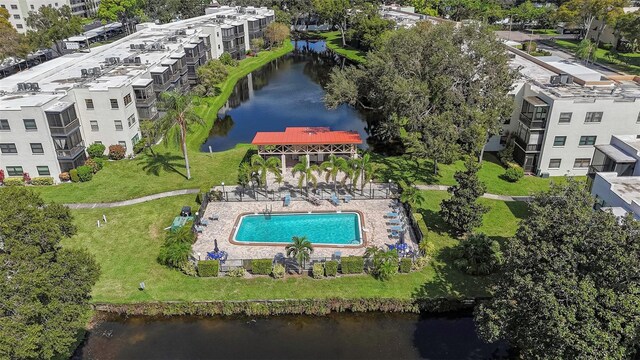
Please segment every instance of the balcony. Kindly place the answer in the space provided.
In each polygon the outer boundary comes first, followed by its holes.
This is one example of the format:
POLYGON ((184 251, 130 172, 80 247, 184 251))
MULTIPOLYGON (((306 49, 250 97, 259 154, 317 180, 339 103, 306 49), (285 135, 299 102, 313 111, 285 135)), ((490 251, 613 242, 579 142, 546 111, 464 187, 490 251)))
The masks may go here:
POLYGON ((520 113, 520 121, 524 124, 530 129, 545 129, 547 121, 546 120, 536 120, 532 119, 529 115, 524 113, 520 113))
POLYGON ((542 147, 542 144, 530 144, 526 142, 518 137, 515 137, 515 143, 523 150, 528 153, 533 152, 540 152, 542 147))
POLYGON ((63 127, 49 127, 51 135, 68 135, 74 131, 79 128, 79 121, 80 120, 76 119, 63 127))
POLYGON ((56 152, 58 159, 67 159, 72 160, 79 156, 79 155, 84 153, 85 149, 84 142, 80 142, 79 144, 70 149, 64 149, 58 150, 57 148, 56 152))

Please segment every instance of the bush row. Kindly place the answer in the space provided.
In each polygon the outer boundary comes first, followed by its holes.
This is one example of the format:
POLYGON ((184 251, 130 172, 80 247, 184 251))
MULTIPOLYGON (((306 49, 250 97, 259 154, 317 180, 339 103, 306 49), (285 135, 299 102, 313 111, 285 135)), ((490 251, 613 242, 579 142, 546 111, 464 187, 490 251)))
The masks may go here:
POLYGON ((26 181, 24 176, 22 177, 8 177, 3 180, 3 184, 6 186, 23 186, 29 184, 38 186, 49 185, 53 185, 54 181, 52 177, 41 177, 29 178, 26 181))

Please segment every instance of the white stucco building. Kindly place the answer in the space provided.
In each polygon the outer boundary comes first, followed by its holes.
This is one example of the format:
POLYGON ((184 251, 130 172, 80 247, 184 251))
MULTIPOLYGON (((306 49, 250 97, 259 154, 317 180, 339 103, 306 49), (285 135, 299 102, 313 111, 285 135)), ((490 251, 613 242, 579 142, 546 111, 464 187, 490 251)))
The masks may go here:
POLYGON ((608 144, 613 134, 640 134, 640 77, 629 75, 605 75, 575 62, 552 56, 544 57, 534 57, 512 47, 508 47, 512 57, 511 66, 519 71, 521 77, 514 85, 512 92, 515 103, 513 114, 503 127, 502 136, 491 138, 485 149, 489 151, 499 151, 507 141, 515 141, 514 157, 527 172, 542 176, 586 175, 596 144, 608 144))
POLYGON ((86 157, 85 147, 99 142, 107 146, 118 144, 125 146, 128 155, 132 154, 133 145, 140 139, 140 119, 157 119, 157 99, 162 92, 173 90, 182 91, 197 82, 196 71, 198 67, 227 51, 237 58, 243 57, 249 48, 248 38, 259 33, 274 19, 273 10, 261 8, 220 7, 212 14, 162 25, 148 23, 137 25, 138 32, 107 45, 93 48, 88 53, 78 52, 57 58, 0 80, 0 166, 7 176, 21 176, 24 171, 33 176, 53 176, 56 181, 60 173, 82 165, 86 157), (248 26, 254 20, 257 27, 248 26))
POLYGON ((20 33, 26 33, 27 29, 26 19, 28 16, 30 11, 36 11, 43 6, 48 6, 56 8, 60 8, 65 5, 70 7, 74 15, 87 17, 92 15, 96 12, 100 2, 100 0, 2 0, 0 3, 0 7, 7 9, 9 13, 9 20, 17 30, 20 33))

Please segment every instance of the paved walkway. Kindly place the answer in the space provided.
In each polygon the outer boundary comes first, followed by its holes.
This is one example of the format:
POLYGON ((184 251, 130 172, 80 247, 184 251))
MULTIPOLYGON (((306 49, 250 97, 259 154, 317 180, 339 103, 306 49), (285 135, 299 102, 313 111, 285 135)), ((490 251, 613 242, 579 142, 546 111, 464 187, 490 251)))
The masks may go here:
POLYGON ((197 194, 201 189, 186 189, 184 190, 177 190, 155 194, 133 199, 123 201, 107 203, 80 203, 66 204, 64 205, 72 209, 81 209, 104 208, 111 208, 132 205, 142 203, 148 201, 169 197, 184 195, 189 194, 197 194))
MULTIPOLYGON (((485 193, 482 197, 489 199, 495 200, 506 201, 530 201, 532 197, 528 196, 516 196, 500 195, 488 193, 485 193)), ((417 188, 421 190, 440 191, 447 191, 450 186, 442 185, 416 185, 416 189, 417 188)))

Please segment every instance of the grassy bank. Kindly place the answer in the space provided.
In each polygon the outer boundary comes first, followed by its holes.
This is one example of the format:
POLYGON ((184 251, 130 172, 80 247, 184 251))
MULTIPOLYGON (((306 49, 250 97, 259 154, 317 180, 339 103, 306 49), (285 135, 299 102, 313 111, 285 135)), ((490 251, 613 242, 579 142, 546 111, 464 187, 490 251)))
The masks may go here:
MULTIPOLYGON (((283 280, 267 278, 244 279, 228 278, 200 278, 190 277, 156 263, 156 259, 165 234, 164 228, 168 226, 182 205, 194 205, 194 196, 185 196, 163 199, 127 207, 107 209, 73 210, 78 230, 78 235, 64 241, 63 247, 85 247, 95 255, 102 268, 102 275, 93 290, 93 301, 99 303, 130 303, 160 301, 198 301, 266 299, 387 298, 410 299, 416 297, 468 297, 485 296, 491 277, 471 277, 460 272, 451 265, 450 248, 458 242, 445 232, 437 212, 441 199, 449 195, 444 192, 425 192, 428 200, 420 210, 425 220, 424 226, 429 229, 428 237, 437 246, 438 254, 431 265, 420 271, 396 276, 388 282, 381 282, 367 275, 318 280, 307 278, 290 277, 283 280), (109 221, 105 227, 97 228, 95 223, 105 213, 109 221), (145 281, 146 290, 138 291, 138 283, 145 281)), ((524 215, 523 204, 488 200, 481 200, 492 208, 485 218, 485 224, 482 229, 489 235, 504 239, 514 234, 518 219, 524 215)))
POLYGON ((249 147, 241 145, 228 151, 210 154, 199 151, 200 145, 205 141, 221 107, 224 105, 238 80, 267 63, 293 50, 293 45, 287 41, 282 47, 271 51, 261 51, 258 56, 242 60, 237 67, 230 67, 228 77, 220 86, 221 94, 216 97, 202 99, 203 105, 197 110, 205 121, 204 125, 193 126, 188 137, 188 151, 192 174, 192 179, 187 181, 183 157, 177 144, 161 144, 154 147, 154 157, 150 154, 140 154, 134 159, 108 163, 104 169, 95 175, 92 181, 84 183, 75 183, 46 187, 34 187, 46 200, 64 203, 83 202, 107 202, 118 201, 176 189, 197 188, 206 189, 223 181, 230 183, 235 182, 237 167, 249 147))
MULTIPOLYGON (((618 54, 618 58, 607 56, 608 51, 599 47, 595 53, 596 62, 610 67, 623 72, 636 75, 640 75, 640 53, 622 53, 618 54)), ((554 42, 555 45, 568 51, 573 54, 576 52, 579 41, 570 39, 556 39, 554 42)))
POLYGON ((317 34, 321 36, 326 40, 327 47, 333 51, 355 62, 362 63, 366 62, 366 53, 362 51, 352 47, 348 45, 344 46, 342 44, 342 40, 341 35, 339 31, 334 31, 330 32, 321 32, 317 34))

